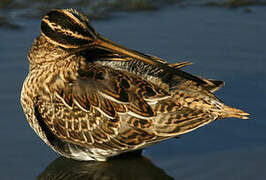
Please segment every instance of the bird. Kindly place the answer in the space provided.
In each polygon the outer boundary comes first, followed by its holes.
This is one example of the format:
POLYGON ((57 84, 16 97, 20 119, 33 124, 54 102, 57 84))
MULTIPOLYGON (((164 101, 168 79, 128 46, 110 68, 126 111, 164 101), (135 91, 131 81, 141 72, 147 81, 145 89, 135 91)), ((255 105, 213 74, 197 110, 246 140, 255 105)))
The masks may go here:
POLYGON ((171 64, 161 58, 126 48, 106 38, 97 32, 91 25, 87 16, 75 9, 52 9, 41 19, 41 33, 34 41, 28 54, 29 66, 29 72, 23 84, 21 92, 21 104, 28 123, 41 139, 56 152, 67 158, 85 161, 106 161, 112 157, 131 152, 138 151, 167 139, 175 138, 222 118, 234 118, 249 119, 249 114, 241 110, 226 105, 213 93, 225 85, 223 81, 208 79, 185 72, 181 68, 190 65, 190 62, 179 62, 171 64))

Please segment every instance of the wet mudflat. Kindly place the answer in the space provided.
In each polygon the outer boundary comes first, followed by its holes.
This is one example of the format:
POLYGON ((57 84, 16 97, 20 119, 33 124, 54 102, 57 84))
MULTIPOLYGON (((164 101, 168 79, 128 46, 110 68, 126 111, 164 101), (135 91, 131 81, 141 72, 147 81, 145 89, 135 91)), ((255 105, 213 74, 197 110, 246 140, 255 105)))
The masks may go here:
MULTIPOLYGON (((252 6, 250 14, 241 9, 229 9, 214 7, 182 7, 174 5, 158 11, 141 12, 132 14, 124 13, 118 13, 116 18, 105 21, 93 21, 92 23, 98 32, 127 47, 158 56, 171 62, 186 61, 194 62, 186 71, 208 78, 218 79, 226 81, 226 86, 216 93, 225 103, 244 110, 252 115, 250 120, 226 119, 218 121, 185 135, 180 138, 166 141, 144 150, 144 156, 152 161, 146 164, 148 173, 153 168, 167 179, 205 179, 263 179, 266 175, 265 167, 266 163, 266 122, 265 118, 266 80, 266 34, 266 7, 252 6)), ((19 103, 21 86, 28 70, 27 53, 35 37, 39 35, 40 27, 40 20, 22 18, 23 29, 13 30, 4 28, 0 29, 1 38, 0 47, 0 78, 1 82, 0 91, 0 111, 1 115, 0 126, 1 156, 1 168, 0 179, 34 179, 45 171, 46 167, 59 157, 37 137, 26 121, 19 103)), ((119 173, 113 173, 112 176, 119 176, 119 173)), ((136 163, 144 164, 141 159, 136 163)), ((67 163, 59 158, 60 162, 67 163)), ((129 164, 134 163, 129 160, 129 164)), ((114 167, 118 166, 114 163, 114 167)))

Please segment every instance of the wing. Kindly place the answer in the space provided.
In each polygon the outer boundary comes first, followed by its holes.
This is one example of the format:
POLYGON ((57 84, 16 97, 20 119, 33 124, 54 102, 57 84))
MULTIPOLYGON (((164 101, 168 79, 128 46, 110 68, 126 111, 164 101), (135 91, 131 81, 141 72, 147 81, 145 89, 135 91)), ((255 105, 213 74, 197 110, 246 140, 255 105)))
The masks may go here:
POLYGON ((129 147, 139 145, 156 138, 155 132, 145 130, 145 127, 150 127, 158 113, 149 105, 170 97, 166 91, 152 84, 133 74, 115 70, 110 68, 89 63, 78 71, 78 76, 75 81, 72 81, 62 86, 60 81, 58 81, 58 86, 53 95, 52 101, 46 101, 39 99, 37 104, 38 110, 49 129, 60 139, 69 143, 81 145, 98 147, 109 149, 128 149, 129 147))
MULTIPOLYGON (((211 92, 214 92, 218 90, 226 84, 224 82, 219 80, 207 79, 197 76, 196 77, 205 83, 201 83, 202 86, 207 90, 211 92)), ((168 62, 163 59, 160 58, 155 56, 149 55, 153 60, 158 61, 162 63, 167 64, 171 67, 177 70, 186 66, 188 66, 192 64, 191 62, 187 61, 174 63, 172 64, 168 64, 168 62)))
POLYGON ((166 64, 174 69, 181 72, 179 76, 173 74, 162 69, 142 62, 122 55, 104 50, 97 49, 87 50, 87 51, 83 52, 82 56, 100 65, 108 66, 115 69, 128 71, 145 78, 151 81, 156 84, 160 84, 164 83, 168 88, 174 88, 180 84, 184 83, 186 81, 190 81, 194 87, 196 85, 201 85, 207 90, 211 92, 215 92, 223 86, 224 86, 224 82, 222 81, 202 78, 202 77, 195 76, 197 80, 196 81, 190 80, 182 76, 182 71, 180 69, 193 63, 187 61, 170 64, 165 60, 155 56, 149 55, 145 55, 148 56, 156 62, 166 64))
MULTIPOLYGON (((201 81, 206 82, 201 84, 201 85, 209 91, 213 93, 214 92, 218 90, 226 84, 223 81, 211 79, 207 79, 197 76, 197 78, 203 80, 201 81)), ((192 64, 192 63, 188 61, 183 61, 185 62, 181 62, 170 64, 169 65, 169 66, 178 70, 179 69, 192 64)), ((151 58, 165 64, 169 63, 168 62, 160 58, 155 56, 149 55, 151 58)))
MULTIPOLYGON (((191 80, 185 80, 180 77, 173 77, 169 74, 158 69, 148 69, 152 67, 143 65, 138 66, 137 61, 124 59, 125 60, 118 60, 120 57, 113 54, 108 58, 119 58, 111 62, 114 64, 106 66, 102 63, 86 63, 78 70, 76 79, 65 82, 56 82, 61 85, 55 85, 56 89, 50 91, 54 93, 51 101, 38 100, 38 109, 48 127, 58 138, 66 142, 74 144, 112 149, 124 149, 141 147, 146 143, 150 143, 185 133, 203 125, 217 118, 212 116, 200 110, 196 111, 187 107, 183 107, 181 102, 182 96, 179 97, 179 89, 186 88, 187 84, 191 86, 195 86, 191 80), (152 75, 160 78, 156 79, 168 85, 163 87, 160 82, 152 83, 156 81, 148 77, 152 75), (114 62, 125 63, 123 69, 113 68, 118 65, 114 62), (171 86, 178 87, 174 90, 171 90, 171 86), (147 76, 142 74, 147 72, 147 76)), ((173 68, 180 68, 188 64, 186 61, 181 63, 173 64, 173 68)), ((204 86, 202 91, 207 91, 204 86)), ((107 59, 107 54, 103 56, 107 59)))

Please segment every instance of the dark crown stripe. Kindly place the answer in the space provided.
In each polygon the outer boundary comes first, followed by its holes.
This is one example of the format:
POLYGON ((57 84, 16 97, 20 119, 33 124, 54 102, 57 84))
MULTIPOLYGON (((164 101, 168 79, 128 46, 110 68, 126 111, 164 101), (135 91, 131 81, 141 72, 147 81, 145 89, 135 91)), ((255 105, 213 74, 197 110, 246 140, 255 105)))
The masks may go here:
POLYGON ((76 48, 81 46, 84 45, 91 43, 91 41, 90 40, 82 39, 76 37, 71 35, 68 35, 56 30, 57 29, 53 30, 45 21, 42 21, 41 25, 42 33, 49 39, 47 40, 53 41, 50 43, 56 44, 62 47, 67 48, 76 48))
POLYGON ((96 35, 96 31, 95 30, 90 24, 88 19, 85 15, 80 12, 77 11, 73 9, 70 9, 69 12, 71 12, 73 16, 74 16, 82 22, 86 27, 87 28, 95 35, 96 35))
POLYGON ((77 34, 84 37, 82 38, 85 39, 94 39, 95 35, 93 31, 92 33, 89 28, 85 28, 87 27, 87 24, 84 25, 84 22, 83 25, 79 18, 75 19, 77 18, 74 19, 66 14, 65 14, 63 10, 51 10, 45 17, 45 18, 49 23, 50 26, 60 26, 63 33, 64 29, 70 31, 74 32, 73 33, 73 34, 77 34))

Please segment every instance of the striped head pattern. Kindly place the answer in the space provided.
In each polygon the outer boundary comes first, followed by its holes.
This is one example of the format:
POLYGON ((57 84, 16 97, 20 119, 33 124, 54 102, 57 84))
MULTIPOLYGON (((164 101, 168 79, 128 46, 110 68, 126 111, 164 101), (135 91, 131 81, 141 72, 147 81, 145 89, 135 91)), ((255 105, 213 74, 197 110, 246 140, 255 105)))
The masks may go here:
POLYGON ((91 26, 89 21, 87 17, 83 14, 73 9, 53 9, 44 16, 41 23, 41 32, 44 37, 51 43, 59 46, 65 48, 80 48, 85 46, 89 46, 94 43, 97 38, 97 34, 93 27, 91 26))

